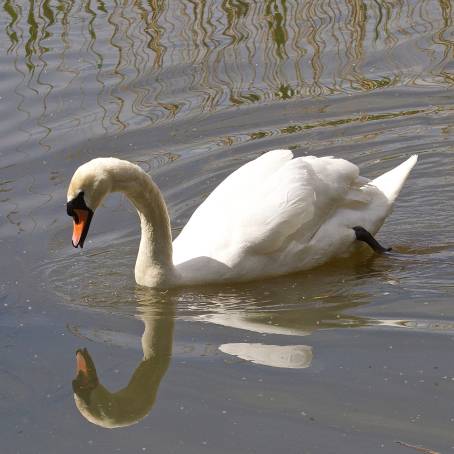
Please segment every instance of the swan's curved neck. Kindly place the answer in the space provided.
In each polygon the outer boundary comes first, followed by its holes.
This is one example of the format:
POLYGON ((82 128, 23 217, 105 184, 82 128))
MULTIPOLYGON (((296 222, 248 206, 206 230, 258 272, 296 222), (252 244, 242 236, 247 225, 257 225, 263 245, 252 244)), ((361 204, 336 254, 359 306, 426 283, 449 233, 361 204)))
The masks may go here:
POLYGON ((152 287, 169 286, 175 279, 175 271, 172 259, 172 243, 170 221, 165 202, 159 189, 149 176, 140 168, 140 167, 122 160, 122 165, 112 173, 112 192, 122 191, 131 201, 138 211, 141 227, 141 239, 135 267, 135 279, 138 284, 152 287))

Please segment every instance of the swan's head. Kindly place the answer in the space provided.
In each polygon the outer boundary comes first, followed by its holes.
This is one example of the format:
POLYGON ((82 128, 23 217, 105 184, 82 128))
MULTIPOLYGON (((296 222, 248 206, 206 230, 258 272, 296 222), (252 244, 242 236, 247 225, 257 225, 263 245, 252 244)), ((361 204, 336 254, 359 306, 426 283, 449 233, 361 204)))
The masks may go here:
POLYGON ((82 248, 88 232, 91 220, 96 209, 101 203, 104 198, 112 189, 112 180, 111 169, 118 165, 119 160, 114 158, 96 158, 84 164, 77 169, 72 178, 67 193, 67 214, 72 217, 74 221, 72 241, 73 246, 82 248))

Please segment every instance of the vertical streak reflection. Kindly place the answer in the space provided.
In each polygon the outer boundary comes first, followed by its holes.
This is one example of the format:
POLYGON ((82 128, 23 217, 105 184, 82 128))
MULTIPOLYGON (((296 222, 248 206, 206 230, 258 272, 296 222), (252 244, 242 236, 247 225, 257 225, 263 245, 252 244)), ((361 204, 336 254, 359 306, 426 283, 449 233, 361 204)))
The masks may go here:
POLYGON ((8 70, 16 75, 17 114, 27 113, 21 127, 34 137, 44 150, 49 151, 62 131, 78 130, 88 136, 118 133, 128 128, 147 127, 187 116, 255 103, 279 102, 296 97, 312 97, 385 88, 394 85, 452 85, 453 77, 450 69, 454 50, 452 1, 446 0, 419 0, 384 2, 377 0, 263 0, 207 0, 180 2, 169 0, 85 0, 79 3, 62 0, 32 0, 20 3, 15 0, 4 0, 2 10, 6 19, 3 30, 7 53, 15 59, 8 70))

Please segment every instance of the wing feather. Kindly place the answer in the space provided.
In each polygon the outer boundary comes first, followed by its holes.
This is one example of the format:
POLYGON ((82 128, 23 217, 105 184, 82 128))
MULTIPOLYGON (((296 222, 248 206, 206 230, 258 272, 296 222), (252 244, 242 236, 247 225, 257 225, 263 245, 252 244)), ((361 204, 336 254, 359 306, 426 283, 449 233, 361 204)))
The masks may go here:
POLYGON ((284 243, 296 235, 301 242, 308 241, 316 232, 320 226, 350 190, 359 173, 357 167, 345 160, 332 158, 301 157, 294 159, 291 150, 273 150, 246 164, 226 178, 194 213, 181 233, 174 243, 174 260, 180 262, 194 257, 207 256, 225 262, 240 260, 244 254, 271 254, 283 247, 284 243))

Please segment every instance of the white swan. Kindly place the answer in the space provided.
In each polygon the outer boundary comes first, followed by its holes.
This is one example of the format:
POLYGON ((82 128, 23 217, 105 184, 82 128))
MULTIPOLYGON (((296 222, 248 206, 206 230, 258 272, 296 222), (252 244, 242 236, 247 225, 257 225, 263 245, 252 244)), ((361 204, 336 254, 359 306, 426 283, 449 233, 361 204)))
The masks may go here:
POLYGON ((307 269, 320 265, 335 257, 344 256, 351 252, 357 239, 365 241, 377 251, 384 251, 368 232, 375 235, 391 210, 394 202, 417 159, 416 154, 397 167, 374 180, 361 177, 357 166, 345 160, 331 157, 301 157, 293 159, 291 150, 273 150, 244 165, 227 177, 196 210, 180 234, 172 244, 169 216, 161 193, 150 177, 138 166, 126 161, 114 158, 96 158, 79 167, 72 178, 67 195, 67 212, 74 218, 73 245, 82 247, 94 212, 108 192, 123 192, 137 208, 141 224, 141 240, 135 268, 135 280, 140 285, 165 288, 198 284, 244 281, 275 276, 307 269))

